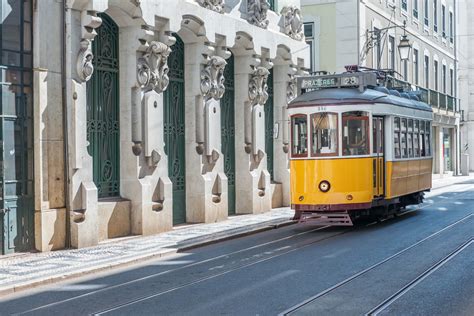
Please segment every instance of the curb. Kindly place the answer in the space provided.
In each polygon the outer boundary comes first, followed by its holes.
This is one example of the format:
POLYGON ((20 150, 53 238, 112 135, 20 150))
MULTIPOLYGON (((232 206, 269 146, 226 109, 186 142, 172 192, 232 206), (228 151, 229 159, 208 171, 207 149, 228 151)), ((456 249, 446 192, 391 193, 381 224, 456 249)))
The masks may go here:
POLYGON ((33 279, 4 287, 0 287, 0 297, 41 286, 85 276, 118 268, 122 268, 148 260, 170 256, 179 252, 223 241, 237 238, 273 229, 290 225, 296 222, 287 218, 280 218, 246 226, 209 234, 184 240, 173 245, 169 245, 174 248, 163 248, 159 251, 151 252, 138 257, 127 258, 123 258, 110 263, 106 263, 61 274, 33 279))

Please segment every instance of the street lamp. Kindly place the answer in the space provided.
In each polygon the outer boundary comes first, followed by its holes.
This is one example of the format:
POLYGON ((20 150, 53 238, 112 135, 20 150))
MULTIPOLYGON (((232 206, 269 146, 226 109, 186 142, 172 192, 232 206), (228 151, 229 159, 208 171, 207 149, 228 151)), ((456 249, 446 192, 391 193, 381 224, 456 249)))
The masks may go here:
MULTIPOLYGON (((411 45, 409 40, 406 34, 406 21, 407 20, 403 21, 403 26, 393 25, 381 29, 373 30, 367 30, 367 40, 364 46, 363 51, 361 55, 361 61, 365 59, 365 57, 369 51, 375 47, 380 47, 380 44, 384 42, 383 39, 386 35, 389 29, 402 28, 404 32, 399 44, 398 47, 400 58, 403 62, 409 60, 410 53, 411 49, 411 45)), ((379 68, 379 64, 382 56, 383 50, 383 46, 382 49, 378 49, 376 52, 377 56, 377 68, 379 68)))

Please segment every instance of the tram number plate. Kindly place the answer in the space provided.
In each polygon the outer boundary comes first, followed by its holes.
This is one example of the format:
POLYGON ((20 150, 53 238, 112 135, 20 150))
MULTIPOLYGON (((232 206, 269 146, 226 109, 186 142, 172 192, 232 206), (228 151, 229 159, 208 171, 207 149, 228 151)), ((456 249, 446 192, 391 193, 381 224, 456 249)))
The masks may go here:
POLYGON ((319 112, 326 112, 326 107, 324 106, 318 106, 317 108, 316 106, 316 111, 319 112))
POLYGON ((351 86, 360 84, 359 83, 359 78, 354 76, 350 76, 352 77, 343 77, 342 80, 342 85, 347 86, 351 86))

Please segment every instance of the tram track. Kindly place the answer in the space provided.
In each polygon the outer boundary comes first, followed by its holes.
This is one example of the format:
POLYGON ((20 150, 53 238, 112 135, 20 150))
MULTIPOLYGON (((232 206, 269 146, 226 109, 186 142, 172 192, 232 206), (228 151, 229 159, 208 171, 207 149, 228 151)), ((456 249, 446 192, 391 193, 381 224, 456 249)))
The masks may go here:
MULTIPOLYGON (((250 251, 280 243, 315 232, 325 230, 331 226, 323 226, 279 238, 274 240, 231 252, 225 253, 224 254, 171 269, 152 274, 139 278, 125 282, 95 290, 79 295, 33 308, 19 313, 15 313, 14 315, 23 315, 53 307, 76 300, 103 293, 108 291, 115 290, 144 281, 149 281, 155 278, 164 276, 172 273, 179 272, 184 270, 213 262, 250 251)), ((324 238, 316 239, 312 244, 326 240, 335 237, 353 230, 353 228, 345 229, 342 232, 333 234, 324 238)), ((205 279, 211 279, 212 275, 195 281, 186 283, 180 286, 173 288, 173 291, 193 284, 202 282, 205 279)), ((250 262, 244 266, 235 268, 235 269, 228 271, 230 272, 252 265, 250 262)), ((170 292, 171 289, 169 289, 162 292, 170 292)), ((279 253, 281 256, 289 251, 283 253, 279 253)), ((223 274, 226 273, 219 273, 216 277, 223 274)), ((265 260, 260 260, 260 262, 267 261, 265 260)), ((278 250, 279 247, 274 247, 278 250)))
POLYGON ((377 315, 386 309, 392 304, 420 283, 447 263, 472 244, 474 243, 474 238, 471 238, 456 248, 450 253, 427 269, 388 298, 375 307, 366 314, 366 316, 373 316, 377 315))
POLYGON ((474 217, 474 213, 471 213, 437 231, 409 246, 386 258, 358 272, 334 285, 299 303, 287 309, 279 314, 279 316, 290 315, 295 312, 307 305, 324 296, 340 288, 354 280, 364 275, 382 265, 398 257, 419 245, 423 243, 460 224, 473 217, 474 217))
MULTIPOLYGON (((181 266, 176 268, 163 271, 125 282, 102 288, 79 295, 47 304, 42 305, 16 314, 14 315, 23 315, 53 307, 66 303, 106 292, 155 278, 201 265, 208 264, 221 259, 225 259, 231 256, 286 241, 318 231, 326 230, 329 226, 324 226, 313 229, 297 233, 249 247, 230 252, 214 257, 181 266)), ((344 234, 353 230, 353 227, 329 236, 301 244, 285 251, 280 252, 277 254, 223 271, 172 287, 146 295, 140 296, 136 298, 117 305, 112 305, 109 307, 92 313, 92 315, 102 315, 119 309, 123 307, 135 304, 200 283, 216 278, 220 276, 268 261, 273 259, 318 243, 344 234)), ((422 242, 469 218, 472 214, 469 215, 445 227, 413 245, 409 247, 410 249, 422 242)), ((432 206, 432 204, 424 204, 414 209, 408 210, 398 215, 401 216, 415 212, 427 207, 432 206)), ((466 191, 456 192, 456 199, 466 191)), ((362 227, 369 227, 374 223, 368 223, 362 227)), ((344 284, 338 284, 336 286, 341 286, 344 284)), ((317 299, 313 297, 311 300, 317 299)))

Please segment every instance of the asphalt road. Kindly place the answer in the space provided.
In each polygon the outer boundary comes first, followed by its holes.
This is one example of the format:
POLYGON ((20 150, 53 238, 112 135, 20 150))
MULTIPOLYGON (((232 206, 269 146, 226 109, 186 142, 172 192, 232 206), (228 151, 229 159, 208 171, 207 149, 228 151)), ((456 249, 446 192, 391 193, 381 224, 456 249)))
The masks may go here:
POLYGON ((297 315, 474 315, 474 183, 464 183, 434 190, 424 204, 399 217, 378 223, 370 223, 354 227, 327 228, 308 225, 294 225, 186 251, 164 260, 155 260, 127 268, 45 287, 8 296, 0 300, 0 315, 18 314, 41 315, 274 315, 282 314, 297 315))

